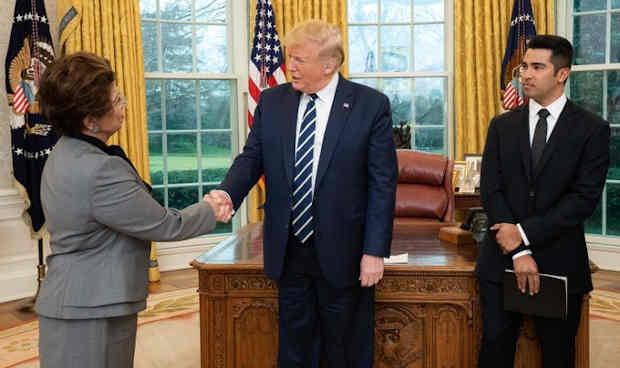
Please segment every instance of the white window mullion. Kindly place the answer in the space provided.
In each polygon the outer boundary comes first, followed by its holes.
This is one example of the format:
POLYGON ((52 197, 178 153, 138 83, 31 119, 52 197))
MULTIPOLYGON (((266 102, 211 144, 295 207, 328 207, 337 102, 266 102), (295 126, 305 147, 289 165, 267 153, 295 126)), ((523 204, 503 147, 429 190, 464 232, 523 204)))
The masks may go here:
POLYGON ((198 174, 197 179, 199 186, 199 200, 203 197, 202 189, 203 191, 202 178, 202 151, 201 138, 202 134, 201 125, 201 120, 200 97, 200 80, 195 80, 195 100, 196 106, 197 142, 196 146, 197 164, 198 174))
POLYGON ((164 203, 167 208, 168 204, 168 162, 167 141, 166 110, 166 81, 160 78, 160 92, 161 110, 162 130, 163 132, 161 136, 162 138, 162 160, 163 174, 164 196, 164 203))

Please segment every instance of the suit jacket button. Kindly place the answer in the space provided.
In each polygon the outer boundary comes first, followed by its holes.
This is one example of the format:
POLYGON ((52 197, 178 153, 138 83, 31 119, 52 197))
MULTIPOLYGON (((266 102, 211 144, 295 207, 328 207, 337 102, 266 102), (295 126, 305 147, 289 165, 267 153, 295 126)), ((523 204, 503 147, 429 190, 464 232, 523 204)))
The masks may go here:
POLYGON ((531 198, 535 197, 535 192, 533 191, 529 191, 529 197, 533 197, 531 198))

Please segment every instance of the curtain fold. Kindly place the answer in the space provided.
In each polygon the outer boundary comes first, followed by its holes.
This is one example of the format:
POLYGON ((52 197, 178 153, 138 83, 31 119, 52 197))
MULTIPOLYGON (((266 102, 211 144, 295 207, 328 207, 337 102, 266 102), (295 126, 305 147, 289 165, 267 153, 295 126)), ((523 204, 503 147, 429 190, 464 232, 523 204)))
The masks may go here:
MULTIPOLYGON (((346 78, 348 75, 348 50, 346 1, 342 0, 272 0, 278 34, 281 40, 283 40, 288 31, 292 30, 296 25, 306 20, 313 19, 320 19, 339 26, 343 39, 343 45, 345 53, 345 59, 340 71, 346 78)), ((264 211, 258 208, 265 202, 265 191, 263 183, 259 183, 251 190, 248 198, 250 210, 249 217, 249 222, 261 222, 264 218, 264 211)), ((250 0, 250 18, 250 49, 253 40, 256 11, 256 0, 250 0)))
MULTIPOLYGON (((510 20, 514 0, 456 0, 454 7, 455 114, 455 159, 462 160, 465 153, 481 153, 484 147, 488 125, 491 119, 501 112, 501 99, 499 87, 499 78, 509 30, 510 20)), ((537 34, 555 34, 554 0, 531 0, 536 26, 537 34)))
POLYGON ((127 99, 127 107, 125 113, 125 122, 120 130, 110 138, 109 144, 118 144, 123 148, 143 179, 150 182, 146 112, 145 84, 139 0, 58 0, 58 14, 60 21, 59 34, 60 32, 59 47, 61 55, 82 51, 92 52, 108 59, 117 76, 117 85, 127 99))

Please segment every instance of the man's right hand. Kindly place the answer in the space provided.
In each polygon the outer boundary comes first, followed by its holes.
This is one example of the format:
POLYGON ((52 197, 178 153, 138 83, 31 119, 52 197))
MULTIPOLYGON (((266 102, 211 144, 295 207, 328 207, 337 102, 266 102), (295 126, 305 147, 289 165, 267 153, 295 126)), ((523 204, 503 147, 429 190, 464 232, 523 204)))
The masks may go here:
POLYGON ((527 285, 529 284, 529 289, 530 295, 538 294, 540 287, 540 277, 539 279, 537 264, 531 255, 523 255, 513 259, 513 266, 517 281, 517 287, 522 291, 520 292, 525 293, 527 285))
POLYGON ((222 222, 228 222, 234 213, 233 206, 232 202, 226 192, 219 190, 211 190, 208 194, 203 197, 203 199, 210 204, 214 212, 217 221, 222 222))

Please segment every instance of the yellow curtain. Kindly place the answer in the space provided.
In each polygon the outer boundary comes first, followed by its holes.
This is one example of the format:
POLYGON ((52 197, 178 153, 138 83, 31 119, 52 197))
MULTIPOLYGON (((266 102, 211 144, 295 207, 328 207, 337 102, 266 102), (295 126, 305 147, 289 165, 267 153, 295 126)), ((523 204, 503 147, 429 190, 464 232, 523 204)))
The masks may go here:
POLYGON ((147 133, 144 70, 139 4, 139 0, 58 0, 58 14, 60 22, 60 55, 81 51, 92 52, 108 59, 117 75, 117 85, 127 99, 127 108, 125 114, 125 122, 121 130, 114 135, 108 143, 121 145, 143 179, 150 182, 147 133))
MULTIPOLYGON (((462 160, 465 153, 481 153, 484 147, 488 125, 492 117, 501 112, 499 77, 502 61, 506 47, 511 14, 514 0, 459 0, 454 2, 455 104, 455 158, 462 160)), ((537 34, 555 34, 554 0, 531 0, 532 4, 537 34)))
MULTIPOLYGON (((345 60, 340 70, 344 76, 348 76, 348 56, 347 25, 346 0, 272 0, 277 29, 280 39, 284 39, 287 32, 293 29, 297 24, 310 19, 320 19, 336 25, 339 27, 343 37, 343 44, 345 52, 345 60)), ((263 183, 261 182, 254 187, 250 193, 249 199, 250 213, 250 222, 259 222, 263 220, 265 213, 257 208, 265 202, 265 192, 263 183)), ((251 0, 250 9, 250 42, 252 42, 255 22, 256 0, 251 0)))

